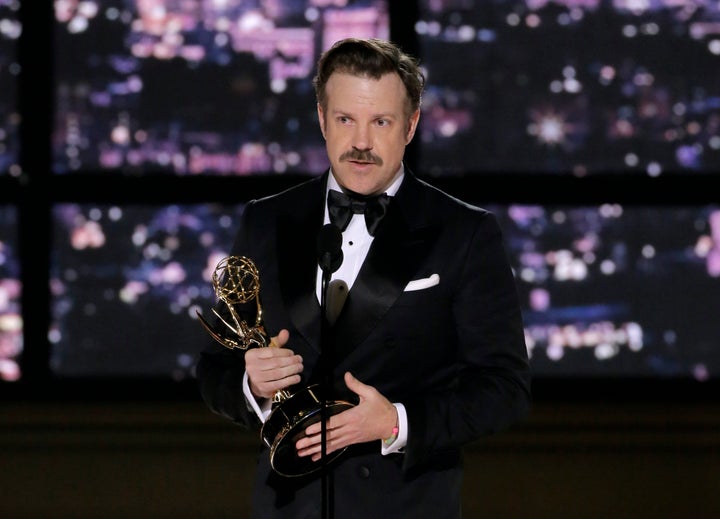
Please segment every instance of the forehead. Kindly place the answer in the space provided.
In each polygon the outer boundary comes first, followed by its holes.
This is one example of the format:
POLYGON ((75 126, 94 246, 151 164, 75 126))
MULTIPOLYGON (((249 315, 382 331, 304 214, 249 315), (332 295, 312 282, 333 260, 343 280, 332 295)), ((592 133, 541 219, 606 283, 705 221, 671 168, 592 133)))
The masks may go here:
POLYGON ((359 76, 346 73, 335 73, 330 76, 326 85, 326 93, 329 107, 336 110, 348 110, 370 108, 376 111, 386 113, 401 111, 404 107, 407 98, 405 88, 399 76, 394 73, 386 74, 377 79, 366 76, 359 76))

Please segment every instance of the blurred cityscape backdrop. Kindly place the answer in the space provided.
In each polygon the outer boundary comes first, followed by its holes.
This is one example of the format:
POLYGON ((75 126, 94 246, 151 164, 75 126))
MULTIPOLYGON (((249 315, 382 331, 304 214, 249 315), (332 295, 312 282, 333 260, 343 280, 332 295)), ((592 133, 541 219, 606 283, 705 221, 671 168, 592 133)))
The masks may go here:
POLYGON ((536 380, 629 380, 710 383, 720 374, 720 200, 706 188, 720 172, 720 3, 707 0, 421 0, 401 3, 377 0, 57 0, 30 7, 30 0, 0 0, 0 379, 3 387, 89 379, 182 382, 192 379, 194 358, 207 339, 195 316, 215 303, 209 275, 231 245, 236 220, 246 201, 322 173, 328 165, 318 125, 311 81, 318 54, 345 36, 392 38, 420 59, 428 80, 419 132, 407 155, 412 171, 464 199, 493 210, 500 218, 522 298, 528 347, 536 380))

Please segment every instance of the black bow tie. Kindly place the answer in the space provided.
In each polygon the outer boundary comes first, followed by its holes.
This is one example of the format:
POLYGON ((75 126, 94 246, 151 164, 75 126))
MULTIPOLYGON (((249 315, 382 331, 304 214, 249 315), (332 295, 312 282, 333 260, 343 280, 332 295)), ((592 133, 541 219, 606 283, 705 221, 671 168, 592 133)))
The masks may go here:
POLYGON ((346 229, 354 214, 364 214, 366 226, 369 234, 373 237, 380 221, 385 214, 390 198, 386 193, 368 196, 356 195, 350 196, 342 192, 334 190, 330 190, 328 194, 328 208, 330 221, 342 231, 346 229))

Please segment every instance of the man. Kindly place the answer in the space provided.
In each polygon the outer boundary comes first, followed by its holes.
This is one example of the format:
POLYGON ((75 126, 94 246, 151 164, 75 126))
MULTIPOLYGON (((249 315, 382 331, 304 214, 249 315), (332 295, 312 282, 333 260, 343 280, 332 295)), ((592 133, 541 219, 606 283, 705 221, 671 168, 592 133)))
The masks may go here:
POLYGON ((342 231, 342 263, 331 277, 345 281, 350 291, 331 327, 332 384, 337 398, 357 404, 328 418, 324 431, 321 422, 313 423, 294 444, 298 457, 321 463, 332 453, 341 453, 319 471, 297 477, 285 477, 272 469, 268 451, 260 452, 252 498, 255 518, 319 518, 324 505, 322 487, 331 478, 332 512, 343 518, 460 517, 462 476, 461 450, 464 445, 504 429, 525 416, 530 405, 530 377, 520 309, 512 273, 494 215, 449 196, 415 177, 402 159, 418 125, 424 78, 416 61, 388 41, 349 39, 338 42, 319 59, 315 84, 319 122, 331 166, 325 174, 282 192, 246 205, 232 254, 253 259, 259 273, 263 321, 275 347, 232 350, 215 343, 203 351, 196 370, 202 396, 210 409, 246 427, 256 427, 267 417, 272 397, 281 389, 291 392, 323 380, 321 306, 327 281, 316 252, 316 236, 339 210, 331 203, 343 192, 359 198, 384 193, 390 196, 383 217, 377 225, 358 213, 347 224, 333 221, 342 231))

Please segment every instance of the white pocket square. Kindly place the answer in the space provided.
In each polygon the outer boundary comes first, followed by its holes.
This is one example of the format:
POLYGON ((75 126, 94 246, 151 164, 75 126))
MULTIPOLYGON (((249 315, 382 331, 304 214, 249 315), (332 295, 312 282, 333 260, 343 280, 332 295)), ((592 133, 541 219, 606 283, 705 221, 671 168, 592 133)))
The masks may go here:
POLYGON ((405 287, 404 291, 413 291, 425 289, 439 284, 440 278, 436 272, 429 277, 415 280, 409 282, 405 287))

